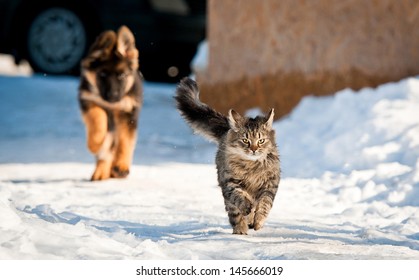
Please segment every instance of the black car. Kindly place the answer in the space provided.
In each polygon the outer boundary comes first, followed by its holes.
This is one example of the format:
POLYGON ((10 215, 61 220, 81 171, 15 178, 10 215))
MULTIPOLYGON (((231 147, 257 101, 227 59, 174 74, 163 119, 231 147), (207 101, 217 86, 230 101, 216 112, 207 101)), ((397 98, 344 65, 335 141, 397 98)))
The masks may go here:
POLYGON ((28 60, 34 71, 50 74, 79 74, 80 60, 85 54, 91 44, 102 31, 109 29, 117 30, 121 25, 126 25, 131 29, 136 38, 136 45, 140 52, 140 68, 146 80, 154 81, 175 82, 181 77, 190 74, 190 63, 196 52, 197 46, 205 37, 206 19, 206 0, 105 0, 101 1, 87 0, 0 0, 0 53, 13 54, 17 63, 22 59, 28 60))

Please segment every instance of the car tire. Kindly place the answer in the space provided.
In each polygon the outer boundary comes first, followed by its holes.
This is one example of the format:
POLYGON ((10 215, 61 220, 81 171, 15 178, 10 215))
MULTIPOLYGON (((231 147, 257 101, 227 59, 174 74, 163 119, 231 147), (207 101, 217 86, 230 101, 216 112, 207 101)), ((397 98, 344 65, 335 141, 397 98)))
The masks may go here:
POLYGON ((78 15, 72 10, 65 8, 48 8, 37 14, 29 24, 27 32, 26 45, 28 58, 31 65, 35 72, 41 72, 49 74, 73 74, 79 70, 79 63, 86 50, 88 41, 86 25, 78 15))

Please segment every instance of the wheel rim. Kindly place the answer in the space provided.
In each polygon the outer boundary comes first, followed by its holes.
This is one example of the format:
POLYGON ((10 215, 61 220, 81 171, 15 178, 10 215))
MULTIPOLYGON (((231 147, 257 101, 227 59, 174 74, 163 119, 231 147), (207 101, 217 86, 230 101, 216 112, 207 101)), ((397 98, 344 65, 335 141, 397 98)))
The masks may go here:
POLYGON ((69 71, 77 65, 82 57, 86 46, 86 32, 83 24, 77 15, 70 10, 59 8, 53 8, 45 11, 38 15, 34 20, 29 30, 28 37, 28 51, 31 59, 41 71, 52 73, 61 73, 69 71))

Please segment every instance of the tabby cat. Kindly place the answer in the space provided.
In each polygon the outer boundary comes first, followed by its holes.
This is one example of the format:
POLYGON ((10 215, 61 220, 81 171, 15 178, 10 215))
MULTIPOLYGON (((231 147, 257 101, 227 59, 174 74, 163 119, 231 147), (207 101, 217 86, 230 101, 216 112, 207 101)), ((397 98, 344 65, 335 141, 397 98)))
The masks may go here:
POLYGON ((234 110, 230 110, 227 117, 216 111, 200 101, 198 87, 195 81, 188 78, 182 78, 176 90, 176 97, 177 107, 184 118, 194 131, 219 144, 216 156, 216 164, 218 176, 218 182, 224 198, 225 208, 228 213, 229 221, 233 229, 233 234, 247 234, 249 228, 257 230, 261 229, 271 209, 279 185, 280 177, 279 154, 276 146, 275 133, 272 127, 274 112, 272 108, 266 117, 259 116, 255 118, 243 117, 234 110))

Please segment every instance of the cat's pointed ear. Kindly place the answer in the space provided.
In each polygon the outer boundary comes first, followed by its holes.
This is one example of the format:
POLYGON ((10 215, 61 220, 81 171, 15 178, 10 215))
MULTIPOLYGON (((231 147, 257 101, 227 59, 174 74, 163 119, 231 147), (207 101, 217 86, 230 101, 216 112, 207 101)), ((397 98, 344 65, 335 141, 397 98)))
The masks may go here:
POLYGON ((228 113, 228 121, 231 129, 232 129, 236 132, 238 132, 242 123, 243 123, 243 117, 238 113, 232 109, 230 109, 228 113))
POLYGON ((265 124, 268 129, 271 129, 272 127, 274 116, 274 109, 272 108, 269 112, 266 118, 266 120, 265 124))

